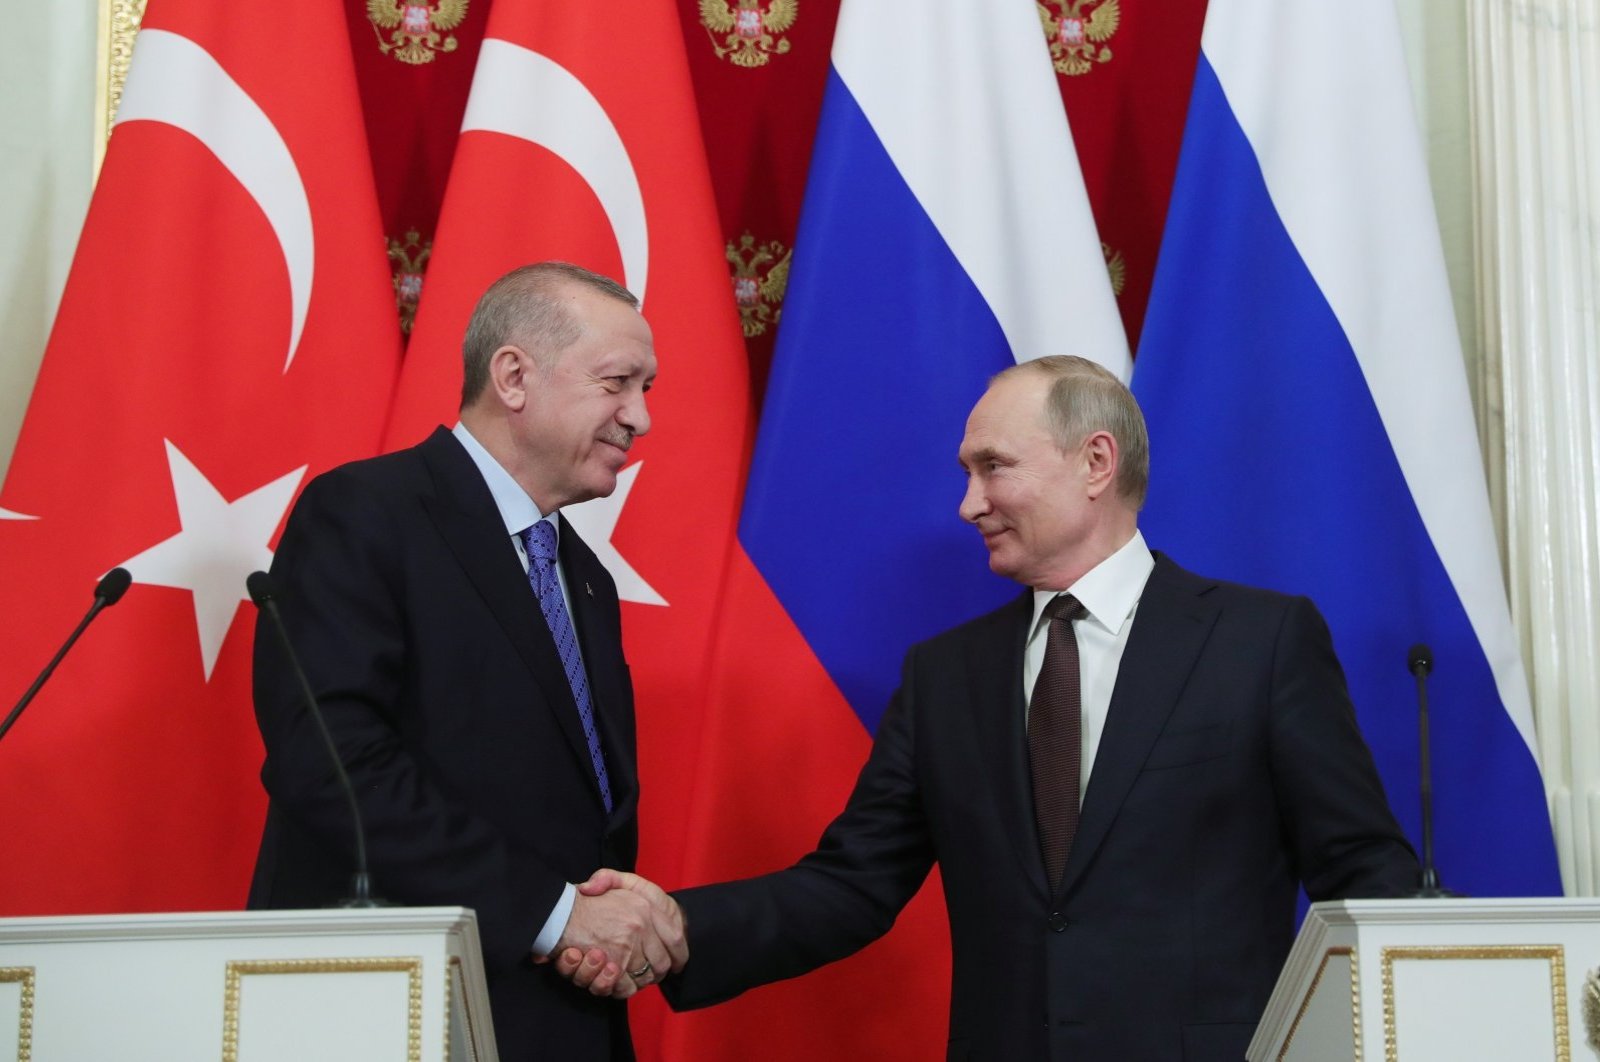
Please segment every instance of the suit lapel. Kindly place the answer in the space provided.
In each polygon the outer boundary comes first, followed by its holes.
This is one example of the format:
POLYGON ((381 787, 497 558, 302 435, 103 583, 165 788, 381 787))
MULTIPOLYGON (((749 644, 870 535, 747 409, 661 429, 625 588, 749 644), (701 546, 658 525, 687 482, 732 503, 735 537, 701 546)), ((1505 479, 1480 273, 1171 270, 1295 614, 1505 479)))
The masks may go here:
POLYGON ((1209 585, 1159 555, 1139 602, 1132 629, 1120 664, 1105 727, 1096 755, 1082 807, 1078 830, 1070 852, 1060 888, 1063 893, 1074 887, 1105 837, 1178 700, 1216 618, 1216 609, 1200 595, 1209 585))
POLYGON ((529 670, 574 753, 586 766, 590 760, 578 711, 553 640, 486 484, 470 457, 447 430, 440 428, 417 448, 427 465, 435 485, 435 498, 422 500, 440 535, 529 670))
POLYGON ((1022 869, 1042 895, 1048 891, 1032 799, 1031 770, 1027 755, 1024 696, 1022 686, 1023 655, 1032 608, 1032 591, 1025 591, 1018 599, 995 614, 968 645, 969 704, 976 715, 975 728, 980 736, 983 765, 980 776, 987 779, 997 806, 999 820, 1022 869))
POLYGON ((613 581, 587 546, 563 516, 561 520, 560 551, 572 606, 572 618, 582 649, 591 688, 592 703, 607 752, 606 765, 614 802, 612 818, 623 819, 633 814, 638 794, 636 767, 634 717, 628 690, 624 688, 626 669, 617 635, 608 619, 618 614, 613 581))

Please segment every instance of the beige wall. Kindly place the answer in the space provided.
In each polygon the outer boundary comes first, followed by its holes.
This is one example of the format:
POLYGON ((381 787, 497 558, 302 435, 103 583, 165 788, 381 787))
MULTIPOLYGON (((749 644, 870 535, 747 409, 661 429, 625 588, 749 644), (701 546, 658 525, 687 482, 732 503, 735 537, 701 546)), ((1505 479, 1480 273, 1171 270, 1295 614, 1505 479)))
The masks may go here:
POLYGON ((46 3, 7 5, 8 43, 0 69, 0 472, 7 467, 90 194, 93 163, 96 30, 100 0, 50 0, 46 3))

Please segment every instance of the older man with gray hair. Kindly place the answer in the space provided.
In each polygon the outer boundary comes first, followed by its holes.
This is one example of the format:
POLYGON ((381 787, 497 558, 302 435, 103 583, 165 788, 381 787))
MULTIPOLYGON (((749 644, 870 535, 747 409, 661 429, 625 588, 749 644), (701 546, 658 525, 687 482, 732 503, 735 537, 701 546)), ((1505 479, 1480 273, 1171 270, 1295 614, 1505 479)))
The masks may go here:
MULTIPOLYGON (((651 333, 632 295, 609 279, 566 263, 541 263, 506 274, 482 296, 466 332, 461 422, 407 450, 343 466, 312 480, 296 504, 271 568, 285 620, 360 802, 375 889, 396 903, 464 905, 477 911, 500 1059, 633 1058, 624 1003, 574 992, 543 959, 560 947, 594 948, 623 971, 613 994, 624 997, 685 961, 680 922, 631 893, 583 896, 574 887, 602 864, 630 868, 636 856, 638 791, 632 690, 623 654, 617 594, 611 577, 561 514, 563 507, 611 494, 634 439, 651 428, 645 397, 658 371, 651 333)), ((271 802, 250 898, 251 907, 320 907, 343 897, 352 859, 347 806, 283 654, 263 627, 255 647, 255 706, 267 754, 262 776, 271 802)))

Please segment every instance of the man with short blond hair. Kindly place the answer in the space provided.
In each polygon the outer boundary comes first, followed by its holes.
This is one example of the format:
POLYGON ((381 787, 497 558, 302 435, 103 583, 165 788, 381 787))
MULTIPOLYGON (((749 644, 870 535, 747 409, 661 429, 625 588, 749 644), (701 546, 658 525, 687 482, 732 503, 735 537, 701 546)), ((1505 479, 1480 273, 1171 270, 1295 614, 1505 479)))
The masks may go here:
MULTIPOLYGON (((1314 899, 1403 894, 1417 885, 1416 858, 1395 822, 1353 713, 1327 628, 1309 600, 1202 578, 1148 549, 1136 525, 1148 472, 1146 428, 1131 393, 1107 371, 1081 358, 1046 358, 1001 372, 972 410, 958 454, 969 481, 958 511, 984 538, 991 568, 1026 588, 1013 602, 912 648, 852 797, 813 851, 791 868, 757 878, 678 892, 695 956, 663 988, 674 1007, 703 1007, 846 956, 882 935, 938 863, 950 922, 953 964, 949 1059, 1240 1060, 1291 945, 1299 885, 1314 899)), ((588 895, 625 886, 670 912, 668 897, 632 875, 603 870, 580 889, 588 895)), ((600 966, 597 956, 566 951, 557 966, 585 985, 600 966)))

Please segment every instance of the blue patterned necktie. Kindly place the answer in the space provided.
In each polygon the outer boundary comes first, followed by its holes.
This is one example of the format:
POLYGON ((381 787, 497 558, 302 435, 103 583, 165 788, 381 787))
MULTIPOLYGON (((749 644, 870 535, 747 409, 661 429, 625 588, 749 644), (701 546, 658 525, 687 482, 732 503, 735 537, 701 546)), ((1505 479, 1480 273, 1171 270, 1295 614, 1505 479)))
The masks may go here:
POLYGON ((574 628, 566 607, 556 569, 557 550, 555 529, 549 521, 541 520, 521 533, 529 560, 529 581, 538 598, 544 618, 551 633, 578 709, 590 756, 607 813, 613 809, 613 800, 594 714, 589 687, 574 628))

